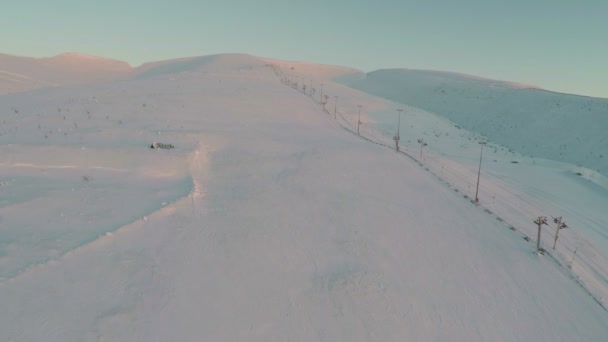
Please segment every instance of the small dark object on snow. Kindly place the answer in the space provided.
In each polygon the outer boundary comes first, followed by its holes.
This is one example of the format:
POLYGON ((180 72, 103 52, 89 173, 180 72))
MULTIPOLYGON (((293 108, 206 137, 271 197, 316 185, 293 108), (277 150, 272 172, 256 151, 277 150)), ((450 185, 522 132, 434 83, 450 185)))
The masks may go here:
POLYGON ((170 144, 167 144, 155 142, 151 144, 150 148, 153 149, 171 149, 175 148, 174 145, 170 144))

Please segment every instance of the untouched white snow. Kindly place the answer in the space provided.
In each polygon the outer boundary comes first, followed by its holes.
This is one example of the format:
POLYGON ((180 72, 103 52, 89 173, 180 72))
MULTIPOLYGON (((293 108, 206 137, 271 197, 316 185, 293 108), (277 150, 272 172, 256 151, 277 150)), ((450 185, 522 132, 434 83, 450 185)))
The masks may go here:
MULTIPOLYGON (((201 341, 275 340, 320 341, 405 341, 409 340, 492 341, 604 341, 608 335, 607 313, 552 257, 535 255, 532 244, 441 182, 406 156, 353 135, 337 124, 350 125, 359 105, 364 105, 364 133, 384 140, 381 120, 365 113, 391 111, 392 104, 319 78, 309 77, 318 89, 321 81, 330 96, 338 95, 339 121, 305 95, 280 83, 267 61, 244 55, 225 55, 196 61, 168 63, 143 77, 88 87, 51 89, 0 97, 2 120, 0 161, 0 341, 201 341), (150 150, 152 141, 175 144, 174 150, 150 150)), ((474 152, 456 149, 464 169, 474 152)))

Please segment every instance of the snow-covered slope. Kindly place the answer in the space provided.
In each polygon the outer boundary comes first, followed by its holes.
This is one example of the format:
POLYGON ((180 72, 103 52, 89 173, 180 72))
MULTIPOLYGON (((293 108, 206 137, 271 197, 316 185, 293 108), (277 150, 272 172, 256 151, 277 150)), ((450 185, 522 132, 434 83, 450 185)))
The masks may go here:
MULTIPOLYGON (((490 135, 467 129, 463 125, 450 120, 444 115, 405 104, 402 98, 383 109, 376 107, 371 111, 370 120, 362 127, 365 137, 389 146, 394 145, 392 138, 396 132, 397 109, 403 109, 401 120, 401 148, 419 161, 429 170, 469 199, 480 198, 482 207, 535 241, 537 228, 532 223, 538 216, 563 217, 570 229, 561 230, 559 239, 554 250, 555 225, 544 230, 541 246, 551 247, 551 254, 570 269, 575 277, 601 301, 608 297, 608 216, 605 209, 608 205, 608 177, 583 165, 553 160, 540 152, 544 142, 535 147, 538 153, 533 156, 520 153, 512 146, 531 139, 515 129, 506 135, 501 131, 494 132, 507 140, 497 141, 490 135), (480 141, 489 142, 483 153, 481 173, 481 185, 477 194, 478 167, 480 162, 480 141), (424 149, 418 144, 418 140, 424 141, 424 149)), ((364 85, 361 89, 373 89, 384 96, 391 94, 396 100, 405 94, 415 94, 412 103, 429 102, 429 106, 441 106, 444 102, 430 103, 429 89, 438 84, 448 85, 461 96, 452 94, 454 108, 465 107, 474 101, 464 98, 472 93, 505 92, 496 107, 504 106, 506 97, 514 102, 518 91, 533 104, 549 93, 529 86, 451 73, 423 71, 405 72, 407 79, 399 72, 374 79, 376 83, 367 83, 363 74, 353 74, 340 78, 342 83, 364 85)), ((502 122, 510 127, 518 125, 517 115, 496 117, 496 108, 487 106, 487 115, 473 110, 460 113, 466 121, 474 125, 481 123, 486 127, 495 127, 502 122)), ((585 115, 581 115, 581 121, 571 125, 590 133, 579 140, 590 143, 590 151, 596 153, 606 141, 601 119, 595 124, 585 115)), ((564 138, 571 120, 558 115, 554 121, 548 120, 555 133, 547 139, 559 145, 570 138, 564 138)), ((603 158, 590 159, 590 165, 603 165, 603 158)), ((578 144, 576 152, 582 155, 590 153, 578 144)), ((571 151, 567 155, 572 159, 578 156, 571 151)), ((533 136, 548 134, 544 131, 533 136)), ((355 122, 351 115, 350 122, 355 122)))
POLYGON ((156 62, 146 63, 136 69, 136 78, 141 79, 163 75, 170 75, 171 79, 175 74, 186 73, 216 73, 228 70, 249 70, 255 67, 259 67, 264 65, 264 61, 257 57, 245 54, 222 54, 215 55, 192 57, 156 62))
MULTIPOLYGON (((265 60, 241 54, 173 61, 147 69, 145 76, 87 87, 46 89, 0 97, 0 109, 3 121, 0 152, 0 341, 89 341, 239 341, 406 341, 411 340, 490 341, 602 341, 608 336, 607 313, 553 259, 533 254, 531 243, 433 177, 411 159, 349 133, 308 96, 283 85, 265 60), (148 147, 154 141, 175 144, 175 150, 153 150, 148 147)), ((392 109, 390 103, 325 80, 324 91, 339 98, 337 108, 344 123, 355 117, 358 104, 378 111, 392 109)), ((365 134, 372 133, 372 116, 363 114, 365 134)), ((319 88, 319 80, 302 73, 319 88)))
POLYGON ((126 76, 133 71, 127 63, 110 59, 74 53, 67 53, 48 58, 36 58, 22 57, 0 54, 0 95, 32 90, 45 87, 81 84, 112 80, 126 76))
POLYGON ((315 80, 320 81, 328 80, 340 77, 345 77, 349 75, 357 75, 361 73, 359 70, 348 67, 330 65, 318 64, 300 61, 285 61, 268 58, 263 58, 266 62, 276 66, 292 74, 301 76, 303 81, 315 80))
POLYGON ((447 118, 463 128, 483 134, 488 139, 525 155, 580 165, 603 174, 608 175, 608 135, 604 134, 608 126, 608 99, 586 97, 550 92, 530 86, 507 82, 491 80, 447 72, 416 70, 386 69, 344 78, 340 81, 354 88, 401 103, 420 108, 447 118))

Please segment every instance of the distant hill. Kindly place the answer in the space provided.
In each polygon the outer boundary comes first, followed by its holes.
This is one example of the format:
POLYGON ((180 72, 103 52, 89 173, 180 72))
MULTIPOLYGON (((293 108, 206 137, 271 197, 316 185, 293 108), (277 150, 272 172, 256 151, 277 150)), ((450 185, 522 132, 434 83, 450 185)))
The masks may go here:
POLYGON ((221 54, 204 56, 190 57, 177 59, 146 63, 135 69, 136 78, 141 79, 158 76, 196 71, 207 71, 216 73, 228 69, 235 69, 248 70, 256 66, 264 66, 265 62, 260 58, 246 54, 221 54))
POLYGON ((349 75, 336 79, 341 83, 362 91, 397 102, 417 107, 449 119, 461 127, 481 133, 493 142, 501 144, 526 155, 584 166, 608 175, 608 99, 596 98, 557 93, 543 90, 533 86, 494 80, 447 72, 399 69, 386 69, 372 72, 349 75))
POLYGON ((73 53, 67 53, 48 58, 39 58, 23 57, 0 54, 0 95, 32 90, 45 87, 84 84, 117 79, 128 75, 134 71, 128 63, 105 58, 73 53))
POLYGON ((117 60, 77 53, 66 53, 57 56, 46 58, 23 57, 4 54, 0 54, 0 95, 22 92, 47 87, 55 87, 82 84, 88 84, 125 78, 143 79, 168 75, 172 79, 175 74, 189 72, 217 72, 226 68, 247 69, 268 64, 278 65, 287 70, 296 70, 300 73, 305 72, 310 78, 319 79, 327 79, 360 72, 354 69, 340 66, 320 65, 312 63, 283 61, 237 53, 190 57, 145 63, 136 68, 131 67, 128 63, 117 60))

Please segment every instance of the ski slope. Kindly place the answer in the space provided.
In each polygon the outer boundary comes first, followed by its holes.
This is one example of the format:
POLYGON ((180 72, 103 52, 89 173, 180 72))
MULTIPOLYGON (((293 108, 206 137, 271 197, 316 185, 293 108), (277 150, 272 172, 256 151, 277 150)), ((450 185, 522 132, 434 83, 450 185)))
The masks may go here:
POLYGON ((480 197, 485 208, 535 241, 537 228, 532 223, 538 216, 548 216, 550 222, 562 216, 570 229, 560 231, 560 240, 555 242, 555 225, 549 225, 542 236, 544 245, 561 264, 573 271, 573 276, 605 306, 608 292, 608 215, 605 210, 608 205, 608 178, 600 171, 606 167, 602 152, 607 141, 603 132, 608 114, 606 100, 544 91, 530 86, 452 73, 418 70, 380 70, 364 75, 357 73, 338 78, 341 83, 397 101, 390 106, 390 110, 374 111, 367 135, 388 145, 395 144, 390 140, 396 129, 396 108, 405 108, 401 129, 406 140, 404 147, 438 177, 470 199, 475 198, 481 140, 490 143, 484 151, 480 197), (419 156, 417 138, 426 141, 425 152, 419 156))
POLYGON ((359 105, 363 105, 364 133, 381 141, 386 138, 379 118, 394 110, 394 104, 332 82, 329 78, 350 72, 343 68, 314 73, 312 65, 268 60, 246 55, 220 55, 148 65, 141 75, 108 83, 38 90, 0 97, 2 127, 0 161, 0 341, 201 341, 269 340, 326 341, 482 340, 503 341, 604 341, 608 335, 607 312, 552 258, 533 253, 532 244, 426 171, 410 158, 348 132, 359 105), (330 114, 308 96, 281 83, 270 64, 297 75, 338 100, 337 106, 326 105, 330 114), (148 147, 154 141, 176 145, 173 150, 153 150, 148 147), (341 113, 338 121, 331 115, 334 107, 341 113))

